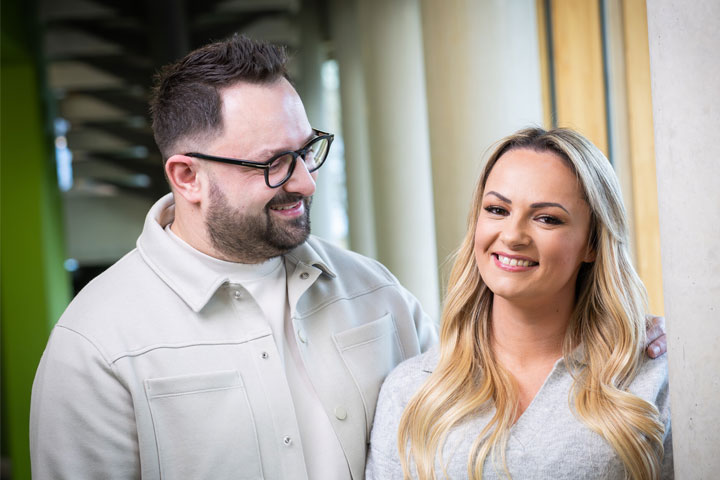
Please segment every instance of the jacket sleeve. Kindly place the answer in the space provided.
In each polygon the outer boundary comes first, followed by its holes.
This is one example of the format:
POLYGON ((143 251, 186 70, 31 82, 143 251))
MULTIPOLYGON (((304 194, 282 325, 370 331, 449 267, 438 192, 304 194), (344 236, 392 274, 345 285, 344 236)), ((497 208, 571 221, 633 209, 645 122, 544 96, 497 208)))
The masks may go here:
POLYGON ((136 426, 131 395, 119 380, 112 365, 90 340, 77 332, 62 326, 56 326, 52 334, 42 358, 33 384, 30 421, 30 443, 33 479, 140 479, 140 469, 136 426))
POLYGON ((405 287, 400 288, 414 320, 415 329, 417 333, 418 340, 421 353, 424 353, 438 342, 438 331, 436 322, 429 316, 425 313, 416 297, 409 292, 405 287))

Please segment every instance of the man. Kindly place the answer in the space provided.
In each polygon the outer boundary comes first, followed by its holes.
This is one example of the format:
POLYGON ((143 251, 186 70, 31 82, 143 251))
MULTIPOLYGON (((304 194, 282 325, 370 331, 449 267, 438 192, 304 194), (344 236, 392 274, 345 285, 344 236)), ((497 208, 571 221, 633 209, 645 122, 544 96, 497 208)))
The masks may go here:
POLYGON ((153 128, 173 193, 152 206, 136 248, 83 290, 70 305, 53 332, 39 369, 33 391, 31 433, 34 478, 313 478, 346 479, 363 477, 366 441, 372 422, 377 393, 384 377, 398 362, 422 352, 436 340, 435 328, 418 303, 382 265, 309 236, 309 209, 318 170, 329 150, 333 136, 311 129, 299 96, 286 78, 284 53, 279 49, 238 37, 200 49, 160 73, 152 101, 153 128))
POLYGON ((165 160, 165 173, 173 191, 151 208, 136 248, 85 288, 70 305, 55 328, 42 359, 33 389, 30 438, 34 478, 131 478, 158 479, 291 478, 346 479, 363 477, 366 449, 379 387, 386 374, 398 363, 425 350, 436 341, 435 327, 416 301, 382 265, 309 236, 309 210, 317 175, 334 137, 311 128, 301 102, 286 76, 284 51, 240 36, 196 50, 159 74, 151 103, 155 138, 165 160))

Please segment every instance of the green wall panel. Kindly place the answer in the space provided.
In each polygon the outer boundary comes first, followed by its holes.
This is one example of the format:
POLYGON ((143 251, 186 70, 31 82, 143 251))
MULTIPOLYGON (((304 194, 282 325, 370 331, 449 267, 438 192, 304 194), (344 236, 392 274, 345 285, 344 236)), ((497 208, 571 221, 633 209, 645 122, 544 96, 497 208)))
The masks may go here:
POLYGON ((10 455, 13 480, 30 479, 28 428, 31 387, 35 372, 51 328, 68 302, 70 295, 70 281, 63 268, 64 252, 60 198, 55 177, 54 161, 45 127, 40 91, 37 57, 33 49, 34 33, 27 5, 12 1, 2 3, 2 52, 0 70, 0 282, 2 366, 2 455, 10 455))

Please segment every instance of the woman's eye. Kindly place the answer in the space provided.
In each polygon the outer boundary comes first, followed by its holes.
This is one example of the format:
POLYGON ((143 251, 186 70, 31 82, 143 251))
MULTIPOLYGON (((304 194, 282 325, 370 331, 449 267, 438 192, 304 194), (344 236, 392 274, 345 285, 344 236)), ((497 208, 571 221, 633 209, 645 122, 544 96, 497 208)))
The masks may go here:
POLYGON ((493 215, 498 215, 503 216, 507 215, 507 210, 501 207, 495 206, 489 206, 484 209, 489 213, 493 215))
POLYGON ((543 223, 551 225, 560 225, 564 223, 563 221, 556 217, 548 215, 544 215, 537 217, 537 220, 543 223))

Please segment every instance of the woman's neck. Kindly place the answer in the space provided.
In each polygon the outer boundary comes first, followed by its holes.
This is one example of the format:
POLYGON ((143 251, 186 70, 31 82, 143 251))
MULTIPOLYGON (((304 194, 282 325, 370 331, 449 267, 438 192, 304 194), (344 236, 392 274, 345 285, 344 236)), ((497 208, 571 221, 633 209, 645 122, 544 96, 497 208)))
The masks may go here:
POLYGON ((552 370, 558 359, 562 357, 563 342, 572 313, 573 299, 558 299, 540 304, 524 305, 495 296, 493 302, 491 317, 491 346, 498 361, 516 380, 518 400, 515 422, 528 407, 552 370))
POLYGON ((572 313, 573 299, 557 299, 542 304, 524 305, 495 295, 493 302, 491 318, 492 324, 492 346, 495 354, 502 364, 512 371, 517 369, 521 370, 538 364, 553 363, 562 356, 562 345, 572 313))

